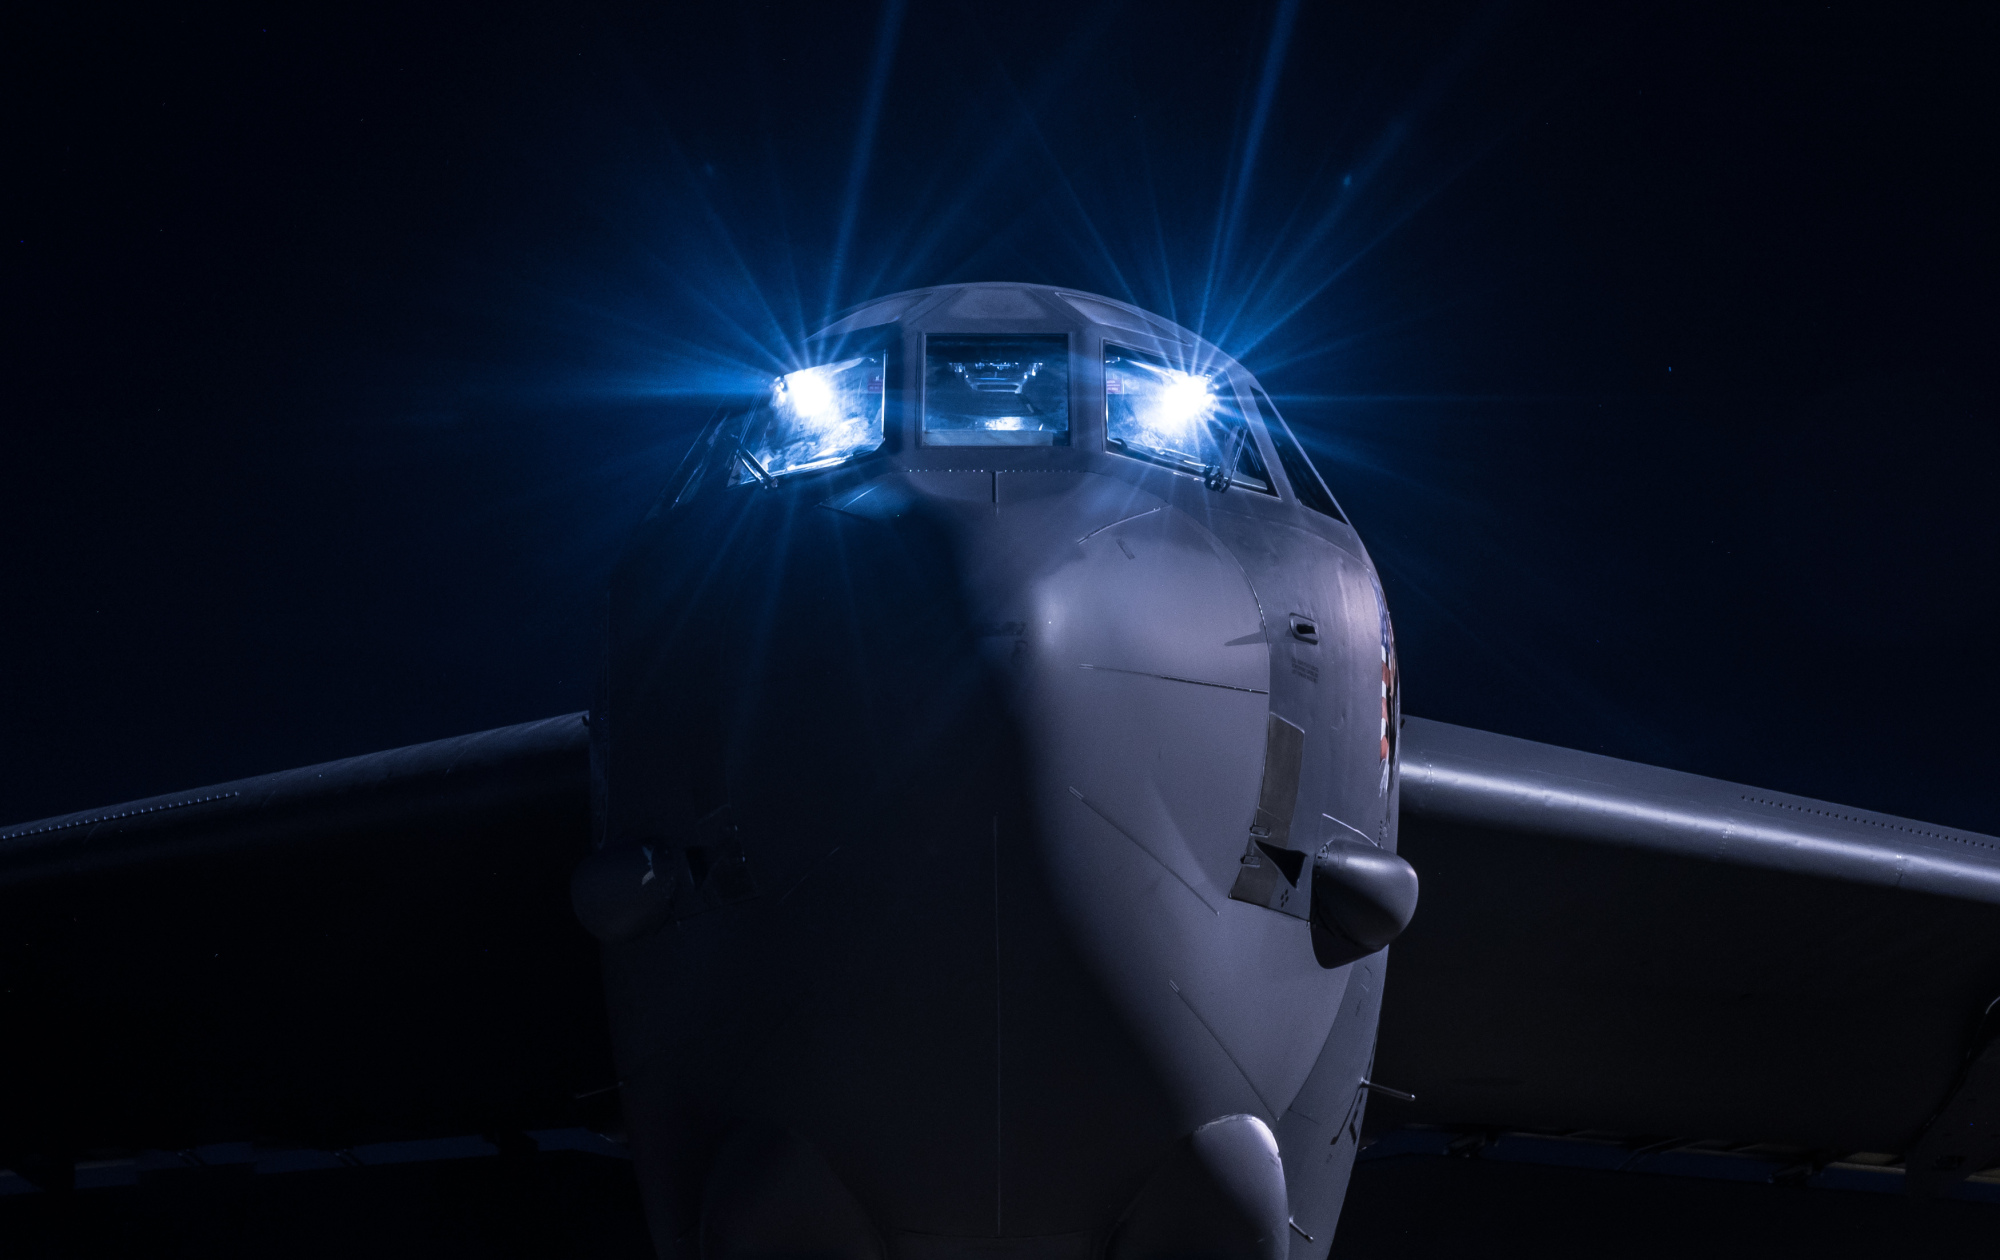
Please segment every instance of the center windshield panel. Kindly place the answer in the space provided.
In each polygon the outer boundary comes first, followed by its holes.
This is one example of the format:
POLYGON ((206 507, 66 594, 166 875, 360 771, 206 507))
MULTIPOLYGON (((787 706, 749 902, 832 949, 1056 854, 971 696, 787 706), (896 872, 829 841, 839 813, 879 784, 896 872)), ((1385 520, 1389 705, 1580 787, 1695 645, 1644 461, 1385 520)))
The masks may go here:
POLYGON ((934 336, 927 338, 923 440, 925 446, 1046 446, 1069 444, 1069 338, 1060 335, 934 336))
POLYGON ((1204 478, 1215 489, 1237 486, 1273 493, 1271 481, 1227 375, 1176 368, 1159 356, 1109 345, 1105 346, 1105 386, 1108 448, 1113 452, 1158 463, 1204 478))

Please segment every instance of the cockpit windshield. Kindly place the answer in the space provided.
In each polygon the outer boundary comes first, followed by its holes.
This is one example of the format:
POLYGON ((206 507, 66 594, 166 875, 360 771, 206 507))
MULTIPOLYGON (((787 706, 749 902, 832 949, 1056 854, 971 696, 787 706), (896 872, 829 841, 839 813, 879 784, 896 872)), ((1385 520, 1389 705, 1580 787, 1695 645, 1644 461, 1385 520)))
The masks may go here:
POLYGON ((1253 395, 1265 421, 1265 425, 1296 498, 1305 506, 1347 524, 1347 519, 1307 457, 1304 450, 1262 387, 1253 387, 1253 395))
POLYGON ((884 355, 877 354, 804 369, 774 379, 767 397, 744 418, 732 484, 754 481, 766 483, 787 474, 833 466, 882 446, 884 438, 884 355))
POLYGON ((1271 494, 1271 481, 1228 377, 1173 368, 1161 357, 1109 345, 1105 349, 1107 444, 1112 451, 1201 475, 1219 488, 1237 484, 1271 494))
POLYGON ((1069 432, 1069 353, 1067 336, 1017 335, 1009 336, 940 336, 927 339, 923 443, 932 446, 993 445, 1022 446, 1067 445, 1069 432))

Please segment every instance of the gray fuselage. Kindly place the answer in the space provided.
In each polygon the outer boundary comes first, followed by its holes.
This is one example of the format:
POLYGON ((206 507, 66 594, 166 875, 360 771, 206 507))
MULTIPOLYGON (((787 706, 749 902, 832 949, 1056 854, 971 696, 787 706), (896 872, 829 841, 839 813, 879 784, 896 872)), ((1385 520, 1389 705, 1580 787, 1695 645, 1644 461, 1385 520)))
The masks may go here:
POLYGON ((866 307, 830 334, 884 348, 882 448, 829 468, 746 478, 729 422, 712 427, 637 538, 610 590, 605 671, 592 729, 601 848, 576 884, 579 910, 602 939, 627 1126, 663 1254, 1166 1255, 1173 1214, 1207 1194, 1252 1223, 1193 1249, 1267 1256, 1324 1256, 1353 1155, 1386 955, 1347 962, 1308 913, 1314 854, 1330 841, 1395 850, 1394 653, 1372 563, 1347 522, 1305 507, 1281 477, 1268 402, 1243 370, 1185 332, 1119 304, 1025 286, 953 286, 866 307), (1105 345, 1206 355, 1221 389, 1236 389, 1270 492, 1106 450, 1105 345), (998 332, 1066 336, 1071 363, 1066 440, 1048 445, 925 444, 925 339, 998 332), (1274 1136, 1283 1164, 1277 1192, 1253 1165, 1260 1130, 1274 1136), (1193 1134, 1232 1116, 1234 1154, 1193 1134), (1279 1193, 1288 1222, 1255 1205, 1279 1193))

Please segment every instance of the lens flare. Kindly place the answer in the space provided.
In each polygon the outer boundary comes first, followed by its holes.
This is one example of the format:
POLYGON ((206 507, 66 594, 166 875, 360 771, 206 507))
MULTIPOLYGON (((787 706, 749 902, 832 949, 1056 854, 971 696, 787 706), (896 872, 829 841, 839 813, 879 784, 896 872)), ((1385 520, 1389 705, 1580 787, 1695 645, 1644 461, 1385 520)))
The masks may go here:
POLYGON ((1111 450, 1199 475, 1214 484, 1243 486, 1271 493, 1271 483, 1238 404, 1230 378, 1219 371, 1202 373, 1169 366, 1154 355, 1107 345, 1104 359, 1107 441, 1111 450))
POLYGON ((1207 417, 1215 402, 1209 378, 1169 369, 1161 373, 1162 380, 1149 408, 1148 427, 1178 434, 1188 433, 1196 422, 1207 417))
POLYGON ((787 374, 780 378, 775 401, 791 410, 800 420, 813 427, 823 429, 839 423, 843 419, 841 405, 831 378, 832 372, 826 367, 815 367, 787 374))
POLYGON ((741 418, 738 443, 742 458, 748 461, 736 479, 766 481, 786 474, 831 466, 880 447, 883 441, 883 357, 878 354, 802 369, 772 380, 768 403, 755 408, 741 418))

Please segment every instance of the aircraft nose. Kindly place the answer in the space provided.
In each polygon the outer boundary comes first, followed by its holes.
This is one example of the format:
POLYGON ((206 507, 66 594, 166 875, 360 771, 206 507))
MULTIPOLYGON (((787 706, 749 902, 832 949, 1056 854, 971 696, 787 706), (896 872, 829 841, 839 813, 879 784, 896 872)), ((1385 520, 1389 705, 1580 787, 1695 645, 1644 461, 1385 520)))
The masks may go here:
POLYGON ((975 532, 967 568, 969 599, 985 622, 1022 626, 1005 658, 1005 692, 1021 728, 1033 825, 1026 837, 1054 912, 1095 980, 1107 1010, 1140 1043, 1178 1135, 1223 1114, 1251 1114, 1275 1124, 1325 1040, 1345 981, 1317 965, 1306 922, 1231 898, 1257 812, 1271 733, 1271 650, 1262 607, 1241 565, 1198 513, 1213 497, 1167 501, 1104 477, 1042 475, 1011 498, 1001 480, 992 524, 975 532))
POLYGON ((1258 789, 1268 706, 1268 650, 1254 593, 1224 548, 1190 514, 1128 484, 1088 473, 894 473, 814 502, 756 488, 637 547, 614 585, 605 772, 607 861, 627 864, 606 886, 674 886, 609 940, 605 964, 629 1123, 653 1213, 668 1237, 694 1229, 718 1162, 751 1131, 794 1134, 903 1254, 981 1237, 1101 1239, 1175 1143, 1216 1117, 1241 1114, 1271 1125, 1309 1068, 1339 1000, 1312 960, 1303 921, 1227 899, 1258 789))

